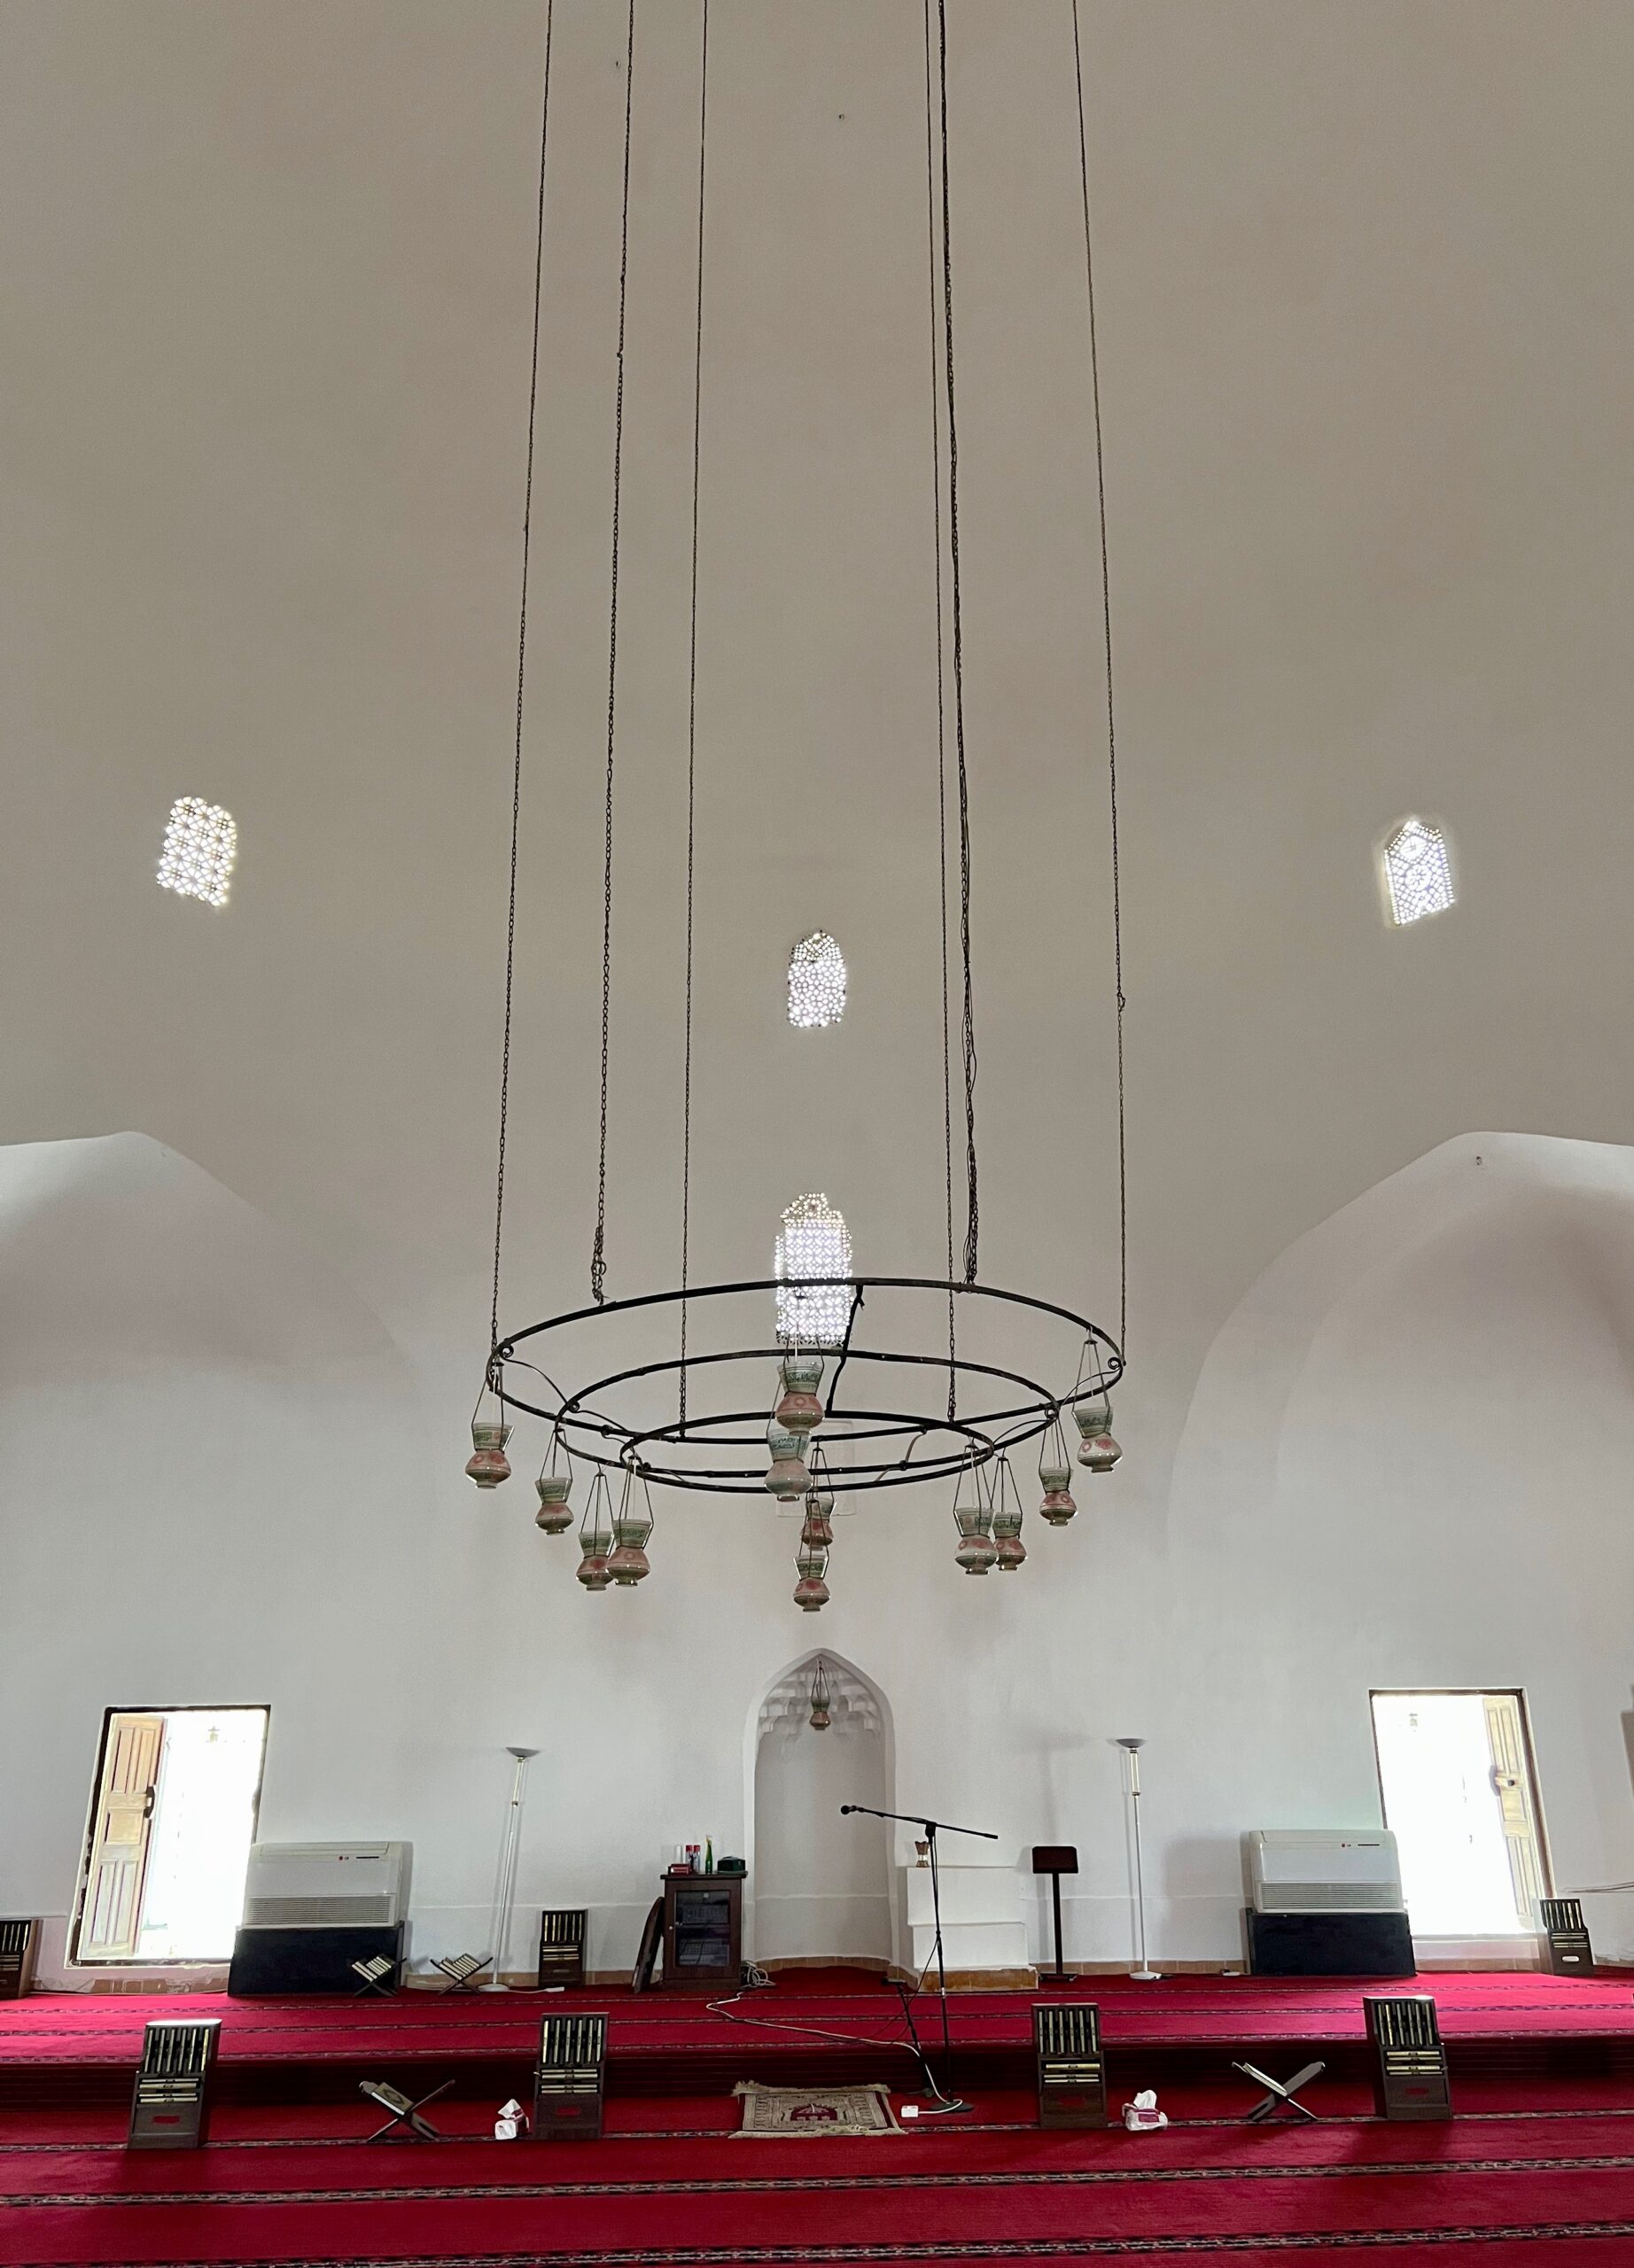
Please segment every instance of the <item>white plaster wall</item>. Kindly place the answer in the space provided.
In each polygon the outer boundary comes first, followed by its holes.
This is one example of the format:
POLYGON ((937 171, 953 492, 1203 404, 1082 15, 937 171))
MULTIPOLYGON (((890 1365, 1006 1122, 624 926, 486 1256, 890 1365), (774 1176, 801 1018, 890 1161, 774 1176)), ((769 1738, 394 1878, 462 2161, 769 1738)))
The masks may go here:
MULTIPOLYGON (((0 1244, 7 1280, 0 1433, 8 1538, 0 1703, 29 1734, 0 1757, 0 1903, 66 1915, 103 1706, 268 1701, 274 1710, 261 1828, 275 1838, 401 1834, 416 1844, 416 1950, 477 1949, 515 1738, 538 1743, 519 1883, 522 1903, 589 1902, 593 1966, 625 1967, 668 1844, 748 1837, 761 1955, 890 1950, 884 1867, 908 1842, 838 1819, 840 1801, 889 1802, 1000 1833, 1002 1848, 1073 1839, 1085 1862, 1067 1899, 1069 1953, 1114 1960, 1127 1947, 1127 1864, 1114 1734, 1145 1732, 1152 1945, 1161 1959, 1229 1959, 1236 1953, 1242 1828, 1362 1822, 1378 1816, 1366 1697, 1373 1684, 1521 1684, 1529 1692, 1558 1884, 1570 1890, 1630 1873, 1628 1458, 1634 1154, 1596 1146, 1490 1135, 1449 1143, 1292 1247, 1223 1329, 1199 1381, 1161 1542, 1129 1535, 1115 1479, 1062 1534, 1031 1526, 1031 1563, 1015 1580, 965 1578, 905 1519, 842 1521, 824 1632, 878 1667, 891 1705, 883 1734, 736 1737, 774 1680, 790 1609, 770 1505, 717 1515, 738 1537, 739 1588, 724 1599, 672 1505, 654 1534, 654 1577, 634 1595, 579 1596, 572 1546, 533 1532, 522 1480, 445 1521, 422 1394, 384 1332, 322 1262, 160 1145, 131 1135, 0 1153, 0 1244)), ((1607 1951, 1634 1946, 1627 1899, 1592 1906, 1607 1951)))
MULTIPOLYGON (((1450 1143, 1349 1206, 1270 1269, 1218 1338, 1202 1374, 1177 1463, 1172 1520, 1179 1676, 1150 1758, 1151 1820, 1161 1837, 1162 1943, 1173 1953, 1222 1943, 1241 1896, 1239 1827, 1338 1825, 1381 1816, 1366 1698, 1371 1687, 1521 1687, 1527 1692, 1557 1887, 1565 1893, 1634 1874, 1629 1714, 1633 1669, 1634 1530, 1627 1516, 1627 1475, 1633 1449, 1634 1152, 1578 1143, 1483 1133, 1450 1143), (1194 1736, 1207 1696, 1207 1737, 1194 1736)), ((1603 1950, 1634 1948, 1634 1900, 1626 1895, 1585 1901, 1603 1950)))
POLYGON ((440 1665, 425 1646, 424 1560, 432 1543, 422 1412, 405 1366, 377 1322, 322 1262, 175 1152, 137 1135, 0 1151, 0 1245, 7 1296, 0 1313, 0 1491, 5 1536, 0 1705, 19 1731, 4 1764, 4 1897, 9 1905, 66 1918, 74 1890, 104 1709, 207 1702, 272 1705, 260 1826, 266 1836, 390 1833, 410 1806, 409 1784, 447 1779, 440 1665))

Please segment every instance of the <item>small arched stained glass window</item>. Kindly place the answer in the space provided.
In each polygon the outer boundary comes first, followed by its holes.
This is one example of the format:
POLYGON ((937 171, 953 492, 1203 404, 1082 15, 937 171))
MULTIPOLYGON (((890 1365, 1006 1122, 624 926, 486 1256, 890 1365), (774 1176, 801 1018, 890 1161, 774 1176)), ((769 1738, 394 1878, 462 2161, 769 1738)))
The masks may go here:
POLYGON ((836 1346, 843 1340, 853 1300, 849 1279, 829 1283, 813 1279, 851 1278, 852 1262, 851 1240, 843 1215, 819 1192, 798 1197, 782 1214, 774 1249, 778 1333, 782 1343, 809 1348, 836 1346))
POLYGON ((1389 917, 1396 926, 1404 926, 1449 909, 1455 902, 1447 842, 1443 831, 1416 817, 1409 817, 1388 837, 1383 852, 1383 869, 1389 917))
POLYGON ((173 804, 166 830, 157 876, 160 886, 182 895, 195 897, 218 908, 226 905, 237 849, 237 827, 230 812, 195 796, 185 796, 173 804))
POLYGON ((788 1011, 790 1024, 803 1029, 821 1029, 839 1022, 846 1005, 847 973, 845 961, 835 939, 821 929, 801 939, 791 951, 788 978, 788 1011))

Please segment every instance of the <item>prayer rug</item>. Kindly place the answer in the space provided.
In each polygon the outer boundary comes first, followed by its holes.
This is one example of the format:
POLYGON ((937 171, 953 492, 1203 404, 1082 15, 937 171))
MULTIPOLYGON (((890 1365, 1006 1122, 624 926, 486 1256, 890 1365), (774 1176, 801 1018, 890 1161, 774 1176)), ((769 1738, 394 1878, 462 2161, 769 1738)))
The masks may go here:
POLYGON ((781 2087, 741 2081, 733 2091, 744 2103, 740 2135, 766 2138, 874 2136, 901 2132, 891 2107, 888 2087, 873 2085, 830 2088, 781 2087))

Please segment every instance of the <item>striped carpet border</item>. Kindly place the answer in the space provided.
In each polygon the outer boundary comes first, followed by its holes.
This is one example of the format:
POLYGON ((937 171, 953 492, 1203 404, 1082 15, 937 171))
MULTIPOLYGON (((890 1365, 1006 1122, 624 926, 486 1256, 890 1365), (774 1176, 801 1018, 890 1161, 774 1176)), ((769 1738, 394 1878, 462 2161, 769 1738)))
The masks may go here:
POLYGON ((398 2185, 338 2189, 209 2190, 0 2194, 0 2206, 17 2210, 297 2204, 670 2197, 789 2194, 864 2194, 973 2189, 1033 2189, 1163 2186, 1198 2182, 1289 2180, 1298 2181, 1490 2174, 1634 2171, 1634 2155, 1471 2159, 1228 2166, 1009 2170, 962 2173, 953 2171, 869 2175, 688 2179, 501 2184, 398 2185))
MULTIPOLYGON (((1634 2105, 1529 2109, 1460 2111, 1456 2121, 1460 2127, 1499 2123, 1624 2119, 1634 2118, 1634 2105)), ((357 2148, 366 2139, 361 2135, 213 2136, 208 2147, 212 2154, 229 2149, 357 2148)), ((124 2140, 40 2141, 19 2141, 0 2137, 0 2163, 12 2155, 107 2154, 127 2158, 129 2148, 124 2140)), ((739 2131, 735 2126, 606 2130, 595 2145, 728 2139, 739 2131)), ((1035 2118, 966 2123, 939 2132, 949 2136, 1041 2132, 1035 2118)), ((1170 2132, 1232 2129, 1247 2124, 1243 2117, 1170 2117, 1170 2132)), ((1318 2122, 1327 2127, 1350 2126, 1370 2128, 1392 2123, 1377 2115, 1324 2115, 1318 2122)), ((462 2147, 483 2147, 495 2144, 496 2138, 486 2131, 469 2133, 445 2133, 440 2140, 462 2147)), ((936 2132, 926 2129, 919 2139, 937 2140, 936 2132)))
MULTIPOLYGON (((951 2243, 885 2242, 836 2246, 626 2248, 570 2251, 397 2255, 364 2263, 362 2268, 825 2268, 889 2261, 928 2263, 1280 2253, 1459 2245, 1634 2238, 1634 2221, 1619 2219, 1379 2231, 1372 2229, 1290 2233, 979 2241, 951 2243)), ((266 2256, 230 2264, 230 2268, 361 2268, 356 2254, 323 2258, 266 2256)), ((223 2268, 218 2257, 144 2263, 143 2268, 223 2268)), ((60 2263, 18 2261, 11 2268, 63 2268, 60 2263)))

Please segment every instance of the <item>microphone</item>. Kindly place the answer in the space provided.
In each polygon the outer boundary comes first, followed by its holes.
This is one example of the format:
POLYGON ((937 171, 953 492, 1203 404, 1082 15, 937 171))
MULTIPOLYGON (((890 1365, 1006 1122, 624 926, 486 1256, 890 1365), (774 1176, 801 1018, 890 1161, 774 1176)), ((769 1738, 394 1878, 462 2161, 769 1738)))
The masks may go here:
POLYGON ((840 1815, 846 1815, 853 1813, 857 1807, 849 1804, 844 1804, 839 1806, 840 1815))

